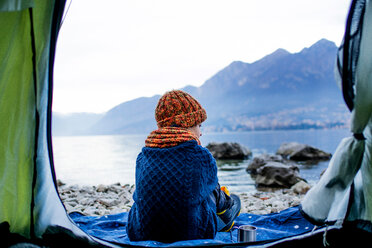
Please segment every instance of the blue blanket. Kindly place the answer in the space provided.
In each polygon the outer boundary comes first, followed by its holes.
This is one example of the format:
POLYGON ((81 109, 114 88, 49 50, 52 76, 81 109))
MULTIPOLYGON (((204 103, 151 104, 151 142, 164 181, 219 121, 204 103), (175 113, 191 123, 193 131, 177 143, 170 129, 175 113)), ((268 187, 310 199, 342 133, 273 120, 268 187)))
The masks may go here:
MULTIPOLYGON (((237 242, 237 230, 235 229, 230 233, 218 233, 215 239, 181 241, 169 244, 152 241, 131 242, 128 238, 126 232, 126 228, 128 213, 124 212, 119 214, 102 216, 97 217, 91 216, 85 216, 76 212, 69 215, 77 225, 84 231, 93 236, 106 241, 124 244, 136 245, 140 246, 159 247, 186 246, 198 246, 206 244, 225 244, 237 242)), ((274 213, 265 215, 242 214, 236 219, 235 226, 238 226, 246 224, 252 225, 257 227, 257 241, 266 241, 279 239, 310 232, 314 226, 303 217, 298 207, 292 207, 278 213, 274 213)))

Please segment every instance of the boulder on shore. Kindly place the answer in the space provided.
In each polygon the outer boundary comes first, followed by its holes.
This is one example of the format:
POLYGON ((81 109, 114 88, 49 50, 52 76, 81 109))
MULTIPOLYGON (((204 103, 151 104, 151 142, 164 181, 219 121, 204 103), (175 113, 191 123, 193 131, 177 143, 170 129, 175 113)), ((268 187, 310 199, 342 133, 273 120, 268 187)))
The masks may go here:
POLYGON ((250 150, 246 147, 238 143, 234 142, 222 142, 224 143, 211 142, 205 147, 211 152, 212 156, 216 159, 243 159, 247 158, 252 154, 250 150))
POLYGON ((282 156, 281 155, 277 155, 267 154, 265 153, 253 158, 252 162, 250 163, 246 169, 246 171, 252 175, 256 175, 257 173, 257 169, 263 166, 267 163, 271 161, 272 162, 277 162, 284 163, 284 160, 282 156))
POLYGON ((315 160, 313 161, 322 160, 328 160, 330 159, 332 155, 319 149, 313 147, 305 144, 301 144, 296 142, 291 142, 289 143, 285 143, 281 144, 281 145, 277 151, 276 154, 283 156, 285 158, 295 161, 310 161, 315 160))
POLYGON ((270 161, 256 170, 255 182, 258 187, 269 187, 276 188, 274 187, 285 188, 289 188, 297 183, 303 179, 299 176, 299 170, 298 166, 294 165, 287 165, 282 163, 270 161))

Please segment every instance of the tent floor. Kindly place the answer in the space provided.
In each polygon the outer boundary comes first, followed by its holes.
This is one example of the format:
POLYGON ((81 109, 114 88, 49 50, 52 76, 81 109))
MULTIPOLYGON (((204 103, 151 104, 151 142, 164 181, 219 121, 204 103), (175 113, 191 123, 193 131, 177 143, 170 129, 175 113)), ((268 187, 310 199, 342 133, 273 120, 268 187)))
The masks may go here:
MULTIPOLYGON (((60 228, 56 228, 53 230, 49 230, 48 234, 44 234, 43 239, 29 240, 18 234, 9 233, 9 224, 5 222, 0 224, 1 247, 22 248, 34 248, 41 247, 45 248, 86 247, 88 248, 107 247, 103 245, 93 244, 84 239, 74 237, 72 233, 67 230, 61 230, 60 228)), ((346 226, 341 229, 333 229, 328 231, 326 235, 326 242, 329 244, 326 247, 372 247, 372 233, 359 229, 357 229, 353 226, 346 226)), ((295 248, 300 247, 325 247, 323 244, 324 240, 324 232, 321 232, 308 237, 295 239, 280 242, 267 243, 255 242, 259 247, 261 243, 263 247, 295 248)), ((218 245, 218 247, 247 247, 246 244, 239 244, 235 243, 230 245, 218 245)), ((207 247, 211 247, 214 245, 207 245, 207 247)), ((135 247, 133 246, 122 246, 125 247, 135 247)))

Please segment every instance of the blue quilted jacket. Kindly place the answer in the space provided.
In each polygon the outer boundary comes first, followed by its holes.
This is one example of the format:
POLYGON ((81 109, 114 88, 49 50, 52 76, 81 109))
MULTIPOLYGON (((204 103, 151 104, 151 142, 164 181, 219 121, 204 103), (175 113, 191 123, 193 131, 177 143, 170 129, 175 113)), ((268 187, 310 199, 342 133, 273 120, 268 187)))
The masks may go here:
POLYGON ((131 241, 150 240, 154 240, 164 242, 171 242, 183 240, 213 238, 215 237, 217 230, 217 224, 216 205, 211 196, 218 183, 217 174, 217 167, 214 159, 208 150, 197 144, 197 142, 192 140, 171 148, 154 148, 144 147, 137 158, 136 165, 136 189, 133 197, 134 203, 129 213, 128 219, 127 232, 131 241))

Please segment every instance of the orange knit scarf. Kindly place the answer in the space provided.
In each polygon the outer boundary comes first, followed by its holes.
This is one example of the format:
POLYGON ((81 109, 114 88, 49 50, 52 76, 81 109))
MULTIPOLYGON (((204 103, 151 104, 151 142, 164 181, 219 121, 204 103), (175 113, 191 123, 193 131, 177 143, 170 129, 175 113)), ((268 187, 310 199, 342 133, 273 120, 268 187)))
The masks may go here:
POLYGON ((146 147, 163 148, 167 147, 171 147, 179 145, 181 143, 192 140, 196 140, 200 146, 200 144, 201 144, 199 139, 193 134, 185 128, 175 127, 163 127, 156 130, 152 131, 148 137, 147 138, 145 142, 146 147))

